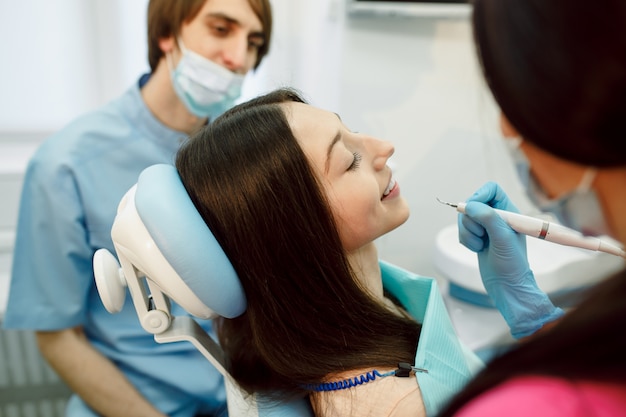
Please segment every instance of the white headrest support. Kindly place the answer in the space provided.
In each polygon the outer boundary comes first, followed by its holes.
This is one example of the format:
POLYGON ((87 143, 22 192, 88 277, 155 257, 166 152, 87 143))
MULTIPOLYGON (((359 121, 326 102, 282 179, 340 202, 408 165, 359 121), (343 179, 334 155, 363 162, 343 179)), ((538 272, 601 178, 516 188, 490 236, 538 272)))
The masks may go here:
POLYGON ((127 194, 120 204, 112 233, 113 240, 117 250, 123 252, 126 257, 168 296, 191 314, 203 318, 210 318, 216 315, 231 318, 241 315, 246 310, 246 298, 237 275, 229 260, 193 204, 187 193, 174 166, 159 164, 147 168, 140 174, 137 184, 127 194))

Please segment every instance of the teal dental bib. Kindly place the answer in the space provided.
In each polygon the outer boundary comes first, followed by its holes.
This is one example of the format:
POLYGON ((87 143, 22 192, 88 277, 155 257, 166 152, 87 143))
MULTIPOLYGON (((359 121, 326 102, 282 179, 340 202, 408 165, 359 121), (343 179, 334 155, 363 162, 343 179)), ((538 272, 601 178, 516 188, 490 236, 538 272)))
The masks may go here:
POLYGON ((478 357, 458 339, 435 280, 415 274, 384 261, 380 261, 383 286, 398 299, 412 317, 422 324, 422 328, 415 359, 414 367, 426 369, 427 373, 421 372, 415 373, 418 382, 428 416, 436 416, 451 398, 465 386, 484 365, 478 357))

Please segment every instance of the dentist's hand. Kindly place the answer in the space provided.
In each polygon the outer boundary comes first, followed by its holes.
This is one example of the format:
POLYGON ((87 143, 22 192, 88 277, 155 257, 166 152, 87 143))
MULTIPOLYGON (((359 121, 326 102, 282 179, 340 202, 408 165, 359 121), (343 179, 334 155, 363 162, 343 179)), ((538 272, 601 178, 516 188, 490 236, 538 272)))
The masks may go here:
POLYGON ((494 182, 488 182, 476 191, 467 201, 465 213, 458 216, 459 236, 460 241, 464 246, 477 253, 480 273, 486 290, 510 327, 512 336, 517 339, 533 334, 545 324, 558 318, 563 314, 562 310, 554 306, 546 294, 538 288, 533 273, 528 264, 526 246, 526 236, 514 231, 492 208, 516 212, 520 212, 508 198, 505 192, 494 182))

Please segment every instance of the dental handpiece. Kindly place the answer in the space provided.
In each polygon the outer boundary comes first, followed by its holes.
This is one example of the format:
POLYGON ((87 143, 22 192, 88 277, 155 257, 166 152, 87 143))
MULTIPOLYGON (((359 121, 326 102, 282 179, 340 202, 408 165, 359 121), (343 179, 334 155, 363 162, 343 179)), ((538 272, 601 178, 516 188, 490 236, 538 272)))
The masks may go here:
MULTIPOLYGON (((616 245, 592 236, 586 236, 579 232, 561 225, 541 219, 499 209, 494 209, 497 214, 514 230, 519 233, 536 238, 563 245, 603 252, 626 258, 626 251, 616 245)), ((462 202, 455 204, 443 201, 437 198, 440 203, 453 207, 460 213, 465 213, 466 203, 462 202)))

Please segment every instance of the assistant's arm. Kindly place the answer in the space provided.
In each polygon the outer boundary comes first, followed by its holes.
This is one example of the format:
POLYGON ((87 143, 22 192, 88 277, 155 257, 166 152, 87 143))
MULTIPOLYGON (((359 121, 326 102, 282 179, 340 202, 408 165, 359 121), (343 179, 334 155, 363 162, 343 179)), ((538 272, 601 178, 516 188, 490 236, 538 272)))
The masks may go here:
POLYGON ((112 362, 95 349, 87 339, 80 327, 54 331, 36 331, 36 336, 40 351, 47 361, 72 390, 80 396, 86 404, 99 414, 108 417, 126 416, 149 417, 165 417, 145 399, 141 395, 112 362))
POLYGON ((30 163, 25 175, 18 223, 10 293, 6 319, 12 328, 34 329, 41 354, 63 380, 92 408, 104 416, 164 416, 141 396, 117 367, 97 350, 86 337, 81 324, 87 315, 89 292, 93 285, 91 259, 93 250, 88 241, 88 233, 77 175, 65 155, 51 145, 37 153, 30 163))

